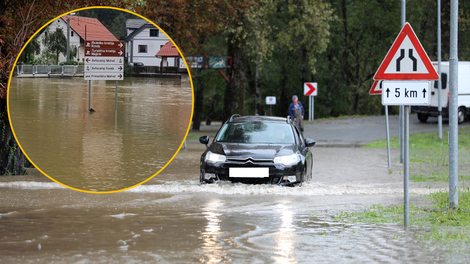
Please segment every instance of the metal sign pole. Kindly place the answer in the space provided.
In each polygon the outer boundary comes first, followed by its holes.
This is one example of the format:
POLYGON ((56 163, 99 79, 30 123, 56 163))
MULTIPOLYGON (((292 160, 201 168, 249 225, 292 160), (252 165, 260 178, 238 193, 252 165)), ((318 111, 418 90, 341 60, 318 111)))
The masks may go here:
POLYGON ((404 225, 405 229, 407 228, 409 220, 409 106, 404 106, 404 126, 405 124, 404 131, 404 141, 403 139, 404 145, 404 225))
MULTIPOLYGON (((437 45, 438 53, 438 73, 440 77, 441 75, 441 9, 441 2, 442 1, 438 0, 438 11, 437 9, 438 16, 437 21, 438 19, 438 31, 437 35, 438 39, 438 47, 437 45)), ((441 77, 438 81, 438 136, 439 140, 442 140, 442 107, 441 102, 442 82, 441 77)))
POLYGON ((312 122, 314 119, 314 97, 312 97, 312 122))
POLYGON ((117 114, 117 104, 118 90, 118 81, 116 81, 115 96, 115 111, 117 114))
POLYGON ((91 110, 91 80, 89 80, 89 86, 88 84, 89 92, 89 96, 88 100, 89 98, 88 105, 88 109, 91 110))
MULTIPOLYGON (((404 110, 405 112, 404 107, 402 104, 399 108, 399 133, 400 153, 400 162, 403 163, 404 155, 404 110)), ((406 22, 406 0, 401 0, 401 25, 402 29, 405 26, 406 22)))
POLYGON ((388 163, 388 168, 391 169, 391 160, 390 145, 390 141, 389 124, 388 109, 388 105, 386 105, 385 108, 386 126, 386 131, 387 145, 388 163))
POLYGON ((450 34, 449 72, 449 116, 449 153, 449 208, 458 208, 458 0, 451 0, 450 34))

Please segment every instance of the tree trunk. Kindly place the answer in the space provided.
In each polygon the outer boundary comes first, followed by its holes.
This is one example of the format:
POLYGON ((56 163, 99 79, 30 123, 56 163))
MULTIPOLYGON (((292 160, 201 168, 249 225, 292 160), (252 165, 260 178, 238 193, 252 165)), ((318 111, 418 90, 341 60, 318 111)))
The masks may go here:
POLYGON ((224 120, 228 119, 231 115, 236 114, 244 115, 245 87, 246 89, 246 70, 245 63, 247 54, 246 49, 246 45, 238 45, 237 43, 233 43, 229 41, 228 53, 232 55, 232 67, 229 72, 230 80, 227 84, 225 92, 224 105, 224 120))
POLYGON ((258 53, 256 63, 255 82, 255 114, 257 115, 261 114, 261 97, 260 78, 260 56, 258 53))
MULTIPOLYGON (((199 73, 200 74, 194 74, 193 77, 193 81, 195 90, 195 94, 194 109, 192 130, 200 130, 200 124, 202 120, 203 107, 204 101, 204 84, 203 75, 199 73)), ((200 71, 202 70, 197 70, 200 71)))

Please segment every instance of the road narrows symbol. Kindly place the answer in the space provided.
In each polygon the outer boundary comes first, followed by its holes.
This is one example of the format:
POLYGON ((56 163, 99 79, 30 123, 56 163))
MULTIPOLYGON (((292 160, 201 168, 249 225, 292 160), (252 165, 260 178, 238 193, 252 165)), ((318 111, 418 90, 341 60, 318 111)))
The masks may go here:
POLYGON ((405 56, 405 51, 404 49, 400 49, 400 56, 401 57, 397 58, 396 63, 396 71, 399 72, 401 71, 400 67, 401 63, 401 61, 405 56))
POLYGON ((409 49, 409 57, 413 62, 413 70, 414 72, 417 71, 417 60, 413 55, 413 49, 409 49))
MULTIPOLYGON (((396 71, 399 72, 401 71, 401 61, 404 59, 405 55, 405 49, 400 49, 400 56, 397 58, 396 63, 396 71)), ((413 55, 413 49, 409 49, 409 55, 408 55, 411 60, 412 60, 413 64, 413 71, 416 72, 417 70, 417 60, 413 55)))

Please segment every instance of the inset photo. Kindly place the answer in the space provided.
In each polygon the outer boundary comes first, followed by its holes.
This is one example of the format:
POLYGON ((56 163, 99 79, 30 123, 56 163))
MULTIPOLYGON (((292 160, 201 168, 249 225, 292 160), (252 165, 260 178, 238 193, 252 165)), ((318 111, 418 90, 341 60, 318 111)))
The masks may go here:
POLYGON ((13 131, 18 143, 30 162, 31 171, 43 174, 63 186, 80 191, 102 193, 122 191, 143 183, 159 173, 169 164, 183 145, 191 123, 193 100, 191 77, 180 50, 168 35, 155 24, 142 16, 122 9, 112 8, 92 7, 75 10, 57 17, 39 30, 27 43, 17 59, 8 90, 8 114, 13 131))

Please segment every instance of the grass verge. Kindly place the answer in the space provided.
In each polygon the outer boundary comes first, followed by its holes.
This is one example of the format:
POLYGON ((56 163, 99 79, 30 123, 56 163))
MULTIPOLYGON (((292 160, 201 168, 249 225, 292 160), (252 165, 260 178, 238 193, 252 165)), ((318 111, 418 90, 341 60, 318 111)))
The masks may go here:
MULTIPOLYGON (((459 206, 457 210, 448 210, 448 192, 438 192, 424 196, 433 202, 433 208, 420 208, 410 205, 409 216, 409 222, 410 226, 415 226, 426 227, 421 230, 413 233, 415 237, 425 240, 431 240, 448 243, 460 242, 465 243, 470 243, 470 187, 464 187, 459 190, 459 206)), ((345 212, 341 212, 335 216, 335 220, 347 223, 357 223, 380 224, 391 223, 402 224, 403 220, 404 210, 403 205, 388 207, 383 207, 379 205, 374 205, 361 212, 355 212, 351 213, 345 212)))
MULTIPOLYGON (((423 133, 411 134, 409 139, 410 149, 410 180, 416 182, 444 182, 448 181, 449 175, 449 162, 448 133, 443 133, 443 139, 439 141, 437 132, 432 133, 423 133)), ((459 128, 458 142, 459 148, 459 181, 470 181, 470 127, 465 128, 459 128)), ((368 144, 362 148, 386 148, 387 144, 386 140, 382 140, 368 144)), ((400 148, 398 138, 390 138, 390 148, 400 148)))
MULTIPOLYGON (((416 237, 425 240, 438 241, 453 247, 455 243, 463 246, 467 249, 470 242, 470 188, 465 186, 466 181, 470 181, 470 128, 459 128, 459 181, 464 187, 459 188, 459 201, 458 208, 454 210, 448 208, 448 201, 449 193, 445 191, 424 195, 432 204, 431 208, 417 208, 410 204, 410 226, 418 226, 422 228, 412 234, 416 237)), ((445 133, 443 139, 439 141, 437 133, 422 133, 410 135, 410 180, 417 182, 447 182, 449 177, 449 171, 447 133, 445 133)), ((362 212, 356 212, 352 213, 342 212, 335 216, 335 220, 352 223, 356 222, 381 224, 388 223, 403 223, 404 210, 402 205, 385 208, 379 205, 368 207, 362 212)), ((371 143, 363 148, 386 148, 388 142, 384 140, 371 143)), ((399 148, 398 139, 394 137, 391 141, 391 148, 399 148)))

